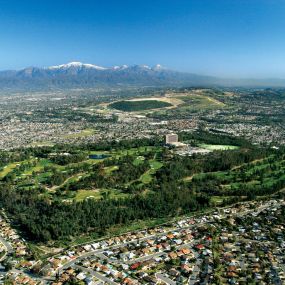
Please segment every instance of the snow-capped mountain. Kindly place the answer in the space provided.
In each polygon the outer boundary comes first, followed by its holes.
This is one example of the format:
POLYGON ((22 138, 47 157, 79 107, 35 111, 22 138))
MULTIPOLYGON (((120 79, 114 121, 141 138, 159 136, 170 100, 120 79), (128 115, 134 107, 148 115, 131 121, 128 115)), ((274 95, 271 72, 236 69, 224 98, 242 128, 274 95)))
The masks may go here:
POLYGON ((87 68, 99 70, 104 70, 108 69, 100 66, 99 66, 91 64, 87 64, 79 62, 70 62, 70 63, 54 66, 47 67, 46 69, 49 70, 67 69, 74 68, 80 68, 78 69, 87 68))
MULTIPOLYGON (((118 66, 108 67, 97 66, 97 65, 79 62, 70 62, 70 63, 53 66, 47 67, 43 69, 50 70, 61 70, 76 69, 81 70, 79 69, 84 69, 103 70, 123 70, 129 68, 129 66, 127 65, 118 66)), ((134 67, 149 70, 158 70, 164 68, 159 64, 158 64, 153 67, 151 67, 147 65, 135 65, 131 67, 134 67)))
POLYGON ((109 67, 98 66, 93 64, 77 62, 70 62, 70 63, 41 68, 35 67, 30 67, 17 71, 4 71, 0 72, 0 87, 12 88, 13 87, 38 88, 53 87, 62 88, 87 87, 125 85, 150 86, 188 86, 207 85, 215 83, 216 78, 174 71, 165 68, 158 64, 152 67, 145 65, 134 65, 130 66, 126 65, 109 67))

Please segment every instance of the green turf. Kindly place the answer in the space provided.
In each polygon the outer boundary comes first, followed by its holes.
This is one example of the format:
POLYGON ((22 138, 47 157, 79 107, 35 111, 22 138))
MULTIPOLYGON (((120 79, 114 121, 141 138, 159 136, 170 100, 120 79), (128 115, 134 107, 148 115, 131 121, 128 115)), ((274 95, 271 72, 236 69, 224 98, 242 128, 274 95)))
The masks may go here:
POLYGON ((171 103, 155 100, 142 100, 140 101, 121 101, 115 102, 109 105, 109 107, 115 109, 127 112, 141 111, 155 109, 169 107, 173 105, 171 103))
POLYGON ((78 191, 77 192, 75 198, 76 201, 81 201, 89 197, 95 198, 96 199, 100 199, 101 197, 99 190, 80 190, 78 191))
POLYGON ((142 164, 145 159, 143 156, 140 156, 136 157, 136 158, 133 163, 136 167, 137 166, 141 164, 141 162, 142 164))
POLYGON ((238 146, 226 145, 219 145, 203 144, 199 144, 198 146, 205 149, 213 151, 216 150, 232 150, 240 148, 238 146))
POLYGON ((149 171, 145 173, 140 177, 140 181, 145 184, 150 183, 152 179, 152 177, 150 173, 149 172, 149 171))
POLYGON ((3 178, 4 177, 14 169, 15 169, 18 164, 21 164, 16 162, 15 163, 11 163, 6 166, 5 165, 0 173, 0 178, 3 178))
POLYGON ((81 138, 90 136, 96 133, 97 132, 93 129, 85 129, 79 132, 65 135, 62 137, 64 138, 70 139, 75 138, 81 138))
POLYGON ((82 200, 90 198, 98 200, 108 198, 115 199, 127 197, 128 195, 121 192, 121 191, 114 189, 98 189, 94 190, 81 190, 77 191, 75 198, 76 201, 82 201, 82 200))
POLYGON ((142 183, 147 184, 151 182, 153 177, 152 176, 155 172, 163 166, 163 163, 160 162, 155 160, 151 160, 149 161, 150 165, 150 169, 143 174, 139 179, 142 183))
POLYGON ((104 170, 105 174, 109 175, 110 174, 114 171, 116 171, 118 168, 119 167, 115 165, 113 166, 105 167, 104 170))
POLYGON ((155 160, 151 160, 150 163, 151 169, 157 170, 161 168, 163 165, 164 164, 160 162, 155 160))

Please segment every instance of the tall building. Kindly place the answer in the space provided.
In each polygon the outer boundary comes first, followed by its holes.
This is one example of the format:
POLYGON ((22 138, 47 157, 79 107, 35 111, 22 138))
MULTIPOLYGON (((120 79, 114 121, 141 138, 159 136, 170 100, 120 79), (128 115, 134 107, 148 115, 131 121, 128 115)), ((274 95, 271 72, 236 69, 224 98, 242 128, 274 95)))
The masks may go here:
POLYGON ((178 141, 178 135, 173 133, 171 134, 167 134, 165 138, 165 142, 166 144, 170 144, 177 143, 178 141))

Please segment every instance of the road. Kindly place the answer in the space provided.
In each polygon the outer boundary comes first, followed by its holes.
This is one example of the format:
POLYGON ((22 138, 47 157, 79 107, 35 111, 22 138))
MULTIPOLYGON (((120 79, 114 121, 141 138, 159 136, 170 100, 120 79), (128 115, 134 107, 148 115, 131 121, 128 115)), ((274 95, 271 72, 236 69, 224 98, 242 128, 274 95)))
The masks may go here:
MULTIPOLYGON (((60 273, 65 269, 66 269, 73 266, 76 262, 80 261, 88 257, 95 256, 103 257, 101 254, 105 251, 107 250, 111 250, 126 246, 135 241, 130 241, 117 245, 111 246, 107 248, 104 249, 100 249, 88 252, 81 255, 72 260, 69 261, 62 266, 62 267, 58 268, 57 272, 60 273)), ((165 232, 154 235, 150 235, 140 239, 135 240, 141 242, 150 239, 165 235, 167 233, 165 232)), ((176 229, 177 231, 181 231, 187 229, 203 225, 205 223, 200 223, 198 224, 192 225, 181 228, 176 229)), ((140 258, 138 258, 140 262, 143 261, 150 259, 152 256, 148 255, 140 258)), ((164 254, 164 252, 154 253, 153 257, 158 257, 159 256, 163 254, 164 254)), ((137 262, 136 260, 132 260, 125 263, 129 263, 128 264, 137 262)), ((185 244, 178 247, 179 248, 186 246, 190 244, 185 245, 185 244)), ((109 258, 104 255, 104 258, 105 259, 109 260, 109 258)), ((117 261, 111 260, 115 263, 117 261)))
POLYGON ((76 258, 69 261, 62 266, 63 267, 58 268, 57 272, 60 274, 63 270, 73 266, 75 263, 88 257, 98 254, 102 253, 104 251, 103 249, 99 249, 97 250, 85 253, 76 258))
POLYGON ((0 258, 0 262, 4 260, 6 257, 8 253, 12 253, 13 252, 13 248, 12 248, 11 244, 1 237, 0 238, 0 243, 2 243, 4 245, 5 249, 5 254, 0 258))
MULTIPOLYGON (((65 269, 72 266, 73 265, 77 262, 91 256, 95 256, 99 255, 100 256, 103 252, 107 250, 111 250, 126 246, 131 243, 135 241, 141 242, 146 240, 154 238, 165 235, 167 233, 165 232, 154 235, 150 235, 140 239, 137 239, 133 241, 129 241, 121 244, 108 247, 109 248, 100 249, 88 252, 81 255, 72 260, 69 261, 62 266, 63 267, 58 268, 57 272, 59 273, 63 271, 65 269)), ((198 226, 197 224, 195 225, 193 225, 182 228, 177 229, 177 230, 181 230, 189 228, 189 227, 198 226)), ((107 257, 104 258, 107 259, 107 257)))
MULTIPOLYGON (((61 273, 65 269, 69 267, 73 267, 77 262, 83 260, 88 257, 95 256, 106 259, 106 260, 114 263, 115 261, 108 258, 103 255, 103 252, 107 250, 113 250, 122 247, 126 246, 133 242, 140 242, 144 241, 148 239, 157 238, 164 235, 170 231, 182 231, 186 229, 196 228, 208 222, 204 222, 197 223, 193 225, 189 225, 180 228, 176 227, 171 228, 173 229, 167 228, 166 232, 161 232, 153 235, 149 235, 139 239, 136 239, 132 241, 128 241, 118 245, 114 245, 107 248, 101 249, 96 250, 85 253, 69 261, 59 268, 58 267, 57 273, 61 273)), ((266 204, 260 206, 256 209, 246 209, 240 212, 232 215, 235 216, 243 217, 249 214, 255 211, 255 212, 259 213, 265 209, 270 205, 266 203, 266 204)), ((165 253, 163 252, 159 252, 146 256, 145 256, 125 262, 129 264, 137 262, 142 262, 149 259, 157 257, 165 253)), ((223 207, 219 209, 227 208, 228 207, 223 207)), ((181 245, 184 246, 186 245, 181 245)))
POLYGON ((155 276, 158 280, 160 280, 169 285, 176 285, 177 283, 169 278, 165 275, 160 273, 156 273, 155 276))
POLYGON ((34 280, 42 282, 42 284, 49 284, 48 281, 43 278, 41 278, 37 276, 36 276, 33 274, 24 272, 24 271, 16 269, 17 268, 14 268, 10 270, 9 273, 18 274, 16 275, 20 274, 25 275, 25 276, 34 280))
POLYGON ((201 263, 197 262, 195 263, 197 264, 195 264, 193 272, 190 277, 188 283, 190 285, 194 285, 198 282, 196 281, 199 280, 199 275, 201 263))
MULTIPOLYGON (((94 256, 98 254, 102 254, 104 251, 109 249, 110 250, 125 246, 135 241, 136 240, 132 241, 129 241, 118 245, 112 246, 109 247, 104 249, 100 249, 93 251, 88 252, 81 255, 72 260, 69 261, 59 268, 57 269, 57 273, 60 273, 65 269, 72 266, 77 262, 87 257, 94 256)), ((206 223, 198 223, 196 224, 187 226, 180 228, 167 229, 167 231, 162 233, 160 233, 153 235, 149 235, 143 238, 139 239, 137 239, 139 242, 144 241, 148 239, 156 238, 164 235, 169 231, 177 230, 178 231, 186 230, 187 229, 201 226, 206 223)), ((222 207, 219 209, 223 209, 228 207, 222 207)), ((208 212, 210 213, 212 210, 208 212)))
POLYGON ((0 241, 5 247, 8 253, 9 251, 9 253, 12 252, 13 252, 13 248, 12 248, 11 244, 1 237, 0 236, 0 241))
POLYGON ((130 260, 124 263, 129 264, 131 264, 139 262, 143 262, 147 260, 151 260, 150 259, 158 257, 166 253, 164 252, 158 252, 148 255, 144 256, 134 259, 130 260))
POLYGON ((100 280, 107 283, 108 284, 114 285, 118 285, 119 283, 114 282, 108 278, 101 274, 91 269, 76 265, 75 267, 86 273, 88 273, 100 280))

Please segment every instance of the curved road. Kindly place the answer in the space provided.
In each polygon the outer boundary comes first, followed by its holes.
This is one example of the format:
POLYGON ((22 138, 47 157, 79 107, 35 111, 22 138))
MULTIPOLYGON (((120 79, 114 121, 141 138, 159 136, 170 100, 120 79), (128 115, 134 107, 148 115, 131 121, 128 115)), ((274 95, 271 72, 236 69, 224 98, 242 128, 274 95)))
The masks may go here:
POLYGON ((0 259, 0 261, 3 261, 6 257, 8 253, 12 253, 13 251, 13 249, 10 243, 8 242, 0 236, 0 244, 1 242, 4 246, 6 250, 4 251, 6 251, 4 255, 4 257, 3 255, 0 259))

